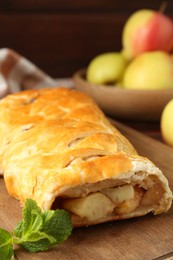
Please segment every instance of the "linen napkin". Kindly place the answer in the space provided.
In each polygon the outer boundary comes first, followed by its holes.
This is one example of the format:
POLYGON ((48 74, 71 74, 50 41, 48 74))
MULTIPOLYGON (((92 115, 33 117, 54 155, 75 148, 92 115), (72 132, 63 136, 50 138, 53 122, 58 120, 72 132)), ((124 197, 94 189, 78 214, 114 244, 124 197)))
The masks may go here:
POLYGON ((31 62, 21 55, 14 51, 10 49, 6 48, 2 48, 1 50, 0 48, 0 98, 3 98, 5 95, 27 89, 36 89, 46 87, 56 87, 57 85, 57 81, 49 76, 31 62))

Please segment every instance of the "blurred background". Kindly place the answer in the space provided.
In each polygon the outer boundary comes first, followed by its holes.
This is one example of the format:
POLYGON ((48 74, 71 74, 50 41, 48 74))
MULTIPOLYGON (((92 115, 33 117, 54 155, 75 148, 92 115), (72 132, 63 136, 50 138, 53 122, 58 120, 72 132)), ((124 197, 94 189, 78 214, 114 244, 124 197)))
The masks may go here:
MULTIPOLYGON (((121 1, 111 0, 35 0, 0 0, 0 48, 6 47, 14 50, 21 54, 34 63, 51 76, 56 78, 61 77, 71 77, 75 71, 81 68, 86 67, 91 59, 98 54, 111 51, 117 51, 121 50, 121 36, 123 26, 129 15, 138 9, 147 8, 159 10, 164 1, 158 0, 149 0, 141 1, 135 0, 131 1, 119 0, 121 1)), ((168 16, 173 17, 173 0, 168 0, 165 12, 168 16)))

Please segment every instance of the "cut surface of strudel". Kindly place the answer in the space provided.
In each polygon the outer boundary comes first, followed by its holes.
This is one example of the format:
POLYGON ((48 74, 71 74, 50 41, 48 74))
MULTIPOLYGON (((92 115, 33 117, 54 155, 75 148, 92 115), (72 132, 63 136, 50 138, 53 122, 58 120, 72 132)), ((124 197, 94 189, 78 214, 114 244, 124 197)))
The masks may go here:
POLYGON ((144 215, 150 212, 157 214, 168 211, 172 202, 172 194, 166 178, 158 167, 157 167, 148 159, 138 155, 131 143, 111 124, 93 100, 84 94, 72 89, 60 88, 49 88, 37 90, 29 90, 10 95, 0 101, 0 143, 1 147, 0 158, 0 167, 9 194, 19 200, 23 204, 26 198, 33 198, 43 210, 59 208, 63 208, 69 211, 74 226, 86 226, 119 219, 124 219, 144 215))

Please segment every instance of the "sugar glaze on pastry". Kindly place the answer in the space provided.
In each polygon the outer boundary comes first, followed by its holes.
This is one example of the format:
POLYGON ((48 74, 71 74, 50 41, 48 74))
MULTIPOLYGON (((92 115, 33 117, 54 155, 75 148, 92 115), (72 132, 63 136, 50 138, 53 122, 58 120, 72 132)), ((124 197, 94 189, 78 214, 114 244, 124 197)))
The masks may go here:
POLYGON ((26 198, 33 198, 43 210, 54 208, 64 208, 70 212, 72 220, 74 226, 86 226, 119 219, 123 219, 145 215, 150 212, 157 214, 168 211, 172 202, 172 194, 166 178, 158 167, 153 164, 149 159, 139 156, 132 145, 108 120, 93 100, 88 96, 73 89, 59 88, 48 88, 37 90, 29 90, 10 95, 0 101, 0 143, 1 147, 0 156, 0 170, 4 177, 5 183, 9 194, 19 200, 23 204, 26 198))

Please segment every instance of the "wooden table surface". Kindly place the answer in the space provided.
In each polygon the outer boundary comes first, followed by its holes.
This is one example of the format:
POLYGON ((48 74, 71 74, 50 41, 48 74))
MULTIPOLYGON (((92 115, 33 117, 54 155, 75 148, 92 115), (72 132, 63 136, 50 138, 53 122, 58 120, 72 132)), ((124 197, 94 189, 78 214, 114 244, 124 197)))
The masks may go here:
POLYGON ((160 126, 160 122, 139 122, 127 120, 120 120, 120 122, 142 133, 161 142, 165 143, 162 136, 160 126))

